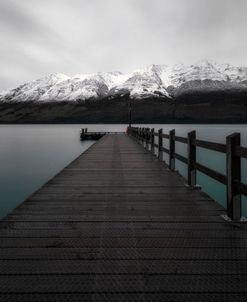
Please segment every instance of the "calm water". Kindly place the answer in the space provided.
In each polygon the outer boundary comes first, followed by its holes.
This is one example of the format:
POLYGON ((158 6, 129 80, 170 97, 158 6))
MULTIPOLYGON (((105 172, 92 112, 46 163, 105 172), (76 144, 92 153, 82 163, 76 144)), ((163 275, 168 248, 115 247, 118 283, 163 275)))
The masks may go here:
POLYGON ((56 174, 78 156, 92 144, 92 142, 80 142, 79 137, 80 126, 76 125, 12 125, 0 126, 0 217, 4 217, 9 212, 56 174))
MULTIPOLYGON (((12 210, 31 194, 89 147, 93 142, 80 142, 79 137, 79 132, 82 127, 87 127, 92 131, 102 130, 107 131, 124 131, 127 125, 16 125, 5 125, 0 127, 0 217, 3 217, 12 210)), ((243 125, 145 125, 146 127, 163 128, 165 133, 174 128, 178 136, 186 136, 188 131, 197 130, 197 138, 207 140, 224 143, 226 136, 234 132, 241 132, 242 145, 247 147, 247 126, 243 125)), ((226 205, 226 193, 225 186, 198 172, 198 182, 206 192, 224 206, 226 205)), ((198 147, 197 156, 198 161, 222 173, 225 173, 225 155, 217 152, 204 150, 198 147)), ((242 171, 243 181, 247 184, 247 161, 242 159, 242 171)), ((176 160, 176 167, 186 178, 186 165, 176 160)), ((180 143, 176 143, 176 151, 182 155, 186 155, 186 146, 180 143)), ((242 206, 244 214, 247 217, 247 199, 243 197, 242 206)), ((167 156, 164 153, 164 159, 168 160, 167 156)), ((165 139, 164 146, 168 143, 165 139)))

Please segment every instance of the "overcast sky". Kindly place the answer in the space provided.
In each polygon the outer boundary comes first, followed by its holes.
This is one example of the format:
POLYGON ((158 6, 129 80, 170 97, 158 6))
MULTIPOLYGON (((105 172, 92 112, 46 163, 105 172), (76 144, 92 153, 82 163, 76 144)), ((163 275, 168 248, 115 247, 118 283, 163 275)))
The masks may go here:
POLYGON ((0 90, 12 88, 21 83, 32 80, 51 73, 59 72, 71 75, 79 73, 87 73, 99 71, 110 71, 119 70, 125 72, 151 64, 171 64, 179 62, 192 63, 205 58, 237 65, 247 65, 247 0, 0 0, 0 90))

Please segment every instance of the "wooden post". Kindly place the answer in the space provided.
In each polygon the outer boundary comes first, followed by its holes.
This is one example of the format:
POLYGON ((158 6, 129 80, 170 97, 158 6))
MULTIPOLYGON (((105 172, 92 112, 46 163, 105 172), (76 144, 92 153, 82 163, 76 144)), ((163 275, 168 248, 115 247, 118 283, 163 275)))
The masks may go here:
POLYGON ((162 151, 163 145, 163 136, 162 138, 163 133, 163 129, 159 129, 158 132, 158 159, 162 161, 163 159, 163 149, 162 151))
POLYGON ((131 99, 129 94, 127 95, 128 101, 128 106, 129 120, 129 126, 130 128, 132 123, 132 119, 131 104, 131 99))
POLYGON ((145 149, 147 149, 147 128, 144 128, 144 132, 145 136, 144 134, 145 145, 145 149))
POLYGON ((155 130, 153 127, 151 130, 151 152, 153 155, 155 150, 153 149, 155 149, 154 146, 154 142, 155 138, 154 134, 155 130))
POLYGON ((227 155, 226 153, 227 167, 227 213, 229 217, 233 220, 241 220, 241 194, 240 190, 241 180, 241 158, 235 155, 235 147, 240 145, 240 133, 235 133, 226 137, 226 147, 227 155))
POLYGON ((169 132, 169 166, 170 170, 174 170, 175 168, 175 129, 174 129, 169 132))
POLYGON ((146 140, 147 132, 147 128, 144 128, 144 147, 146 150, 146 140))
POLYGON ((146 149, 149 150, 149 130, 151 129, 147 128, 146 129, 146 149))
POLYGON ((193 131, 188 133, 188 185, 191 186, 195 186, 196 184, 196 170, 195 166, 196 160, 196 147, 193 143, 193 139, 194 141, 196 138, 196 131, 193 131))

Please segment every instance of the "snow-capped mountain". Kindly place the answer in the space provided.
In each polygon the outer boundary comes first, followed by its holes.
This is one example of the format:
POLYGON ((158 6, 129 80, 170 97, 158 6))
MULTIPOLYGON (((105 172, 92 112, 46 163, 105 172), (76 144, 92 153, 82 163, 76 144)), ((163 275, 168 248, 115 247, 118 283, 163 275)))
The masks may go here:
POLYGON ((108 88, 110 81, 105 80, 104 77, 99 74, 94 75, 78 75, 61 82, 53 86, 48 90, 40 97, 40 101, 58 100, 62 101, 69 100, 67 101, 74 100, 84 100, 90 98, 97 98, 106 96, 108 92, 108 88))
POLYGON ((110 95, 118 94, 124 91, 130 92, 130 95, 135 98, 145 98, 151 96, 158 96, 156 97, 162 96, 167 98, 171 98, 170 97, 162 80, 160 76, 160 69, 163 69, 164 67, 156 65, 152 65, 147 68, 143 69, 137 70, 130 74, 128 78, 121 84, 114 86, 109 92, 110 95))
POLYGON ((208 61, 202 61, 192 65, 177 64, 172 66, 164 65, 152 65, 142 69, 134 71, 128 74, 124 74, 118 71, 114 72, 100 72, 93 74, 80 74, 70 77, 63 74, 53 74, 43 78, 22 85, 9 91, 0 94, 0 101, 4 102, 35 101, 43 102, 56 101, 83 101, 89 99, 93 99, 98 100, 107 97, 113 98, 122 94, 129 93, 132 98, 139 99, 153 97, 167 99, 175 95, 194 90, 213 90, 238 89, 247 88, 247 67, 238 67, 227 64, 219 64, 208 61))
POLYGON ((16 88, 6 92, 2 94, 0 94, 0 100, 13 101, 29 101, 40 100, 41 97, 48 91, 53 87, 57 86, 60 83, 68 80, 70 78, 69 77, 63 74, 57 73, 58 74, 53 74, 37 80, 21 85, 16 88))

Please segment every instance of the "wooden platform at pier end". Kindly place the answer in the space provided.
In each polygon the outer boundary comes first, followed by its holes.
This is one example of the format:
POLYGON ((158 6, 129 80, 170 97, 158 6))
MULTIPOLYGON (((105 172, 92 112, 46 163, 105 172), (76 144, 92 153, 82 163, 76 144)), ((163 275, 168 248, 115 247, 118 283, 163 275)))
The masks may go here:
POLYGON ((160 162, 133 139, 123 134, 109 134, 100 139, 95 144, 10 214, 0 224, 0 301, 41 301, 45 302, 66 301, 171 301, 207 302, 212 301, 247 301, 247 232, 245 223, 230 223, 223 220, 220 216, 225 210, 200 191, 192 190, 184 185, 184 180, 174 172, 170 172, 165 164, 160 162))

